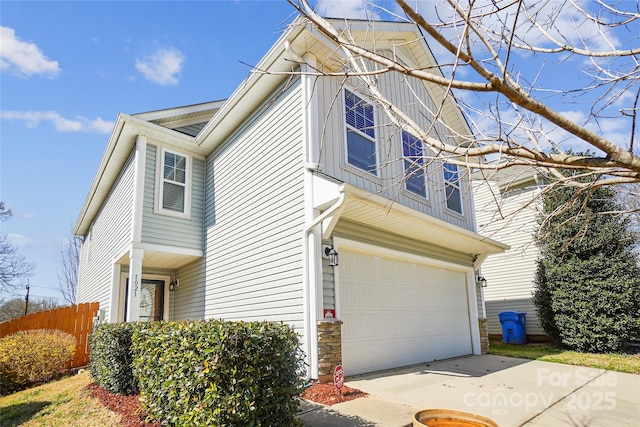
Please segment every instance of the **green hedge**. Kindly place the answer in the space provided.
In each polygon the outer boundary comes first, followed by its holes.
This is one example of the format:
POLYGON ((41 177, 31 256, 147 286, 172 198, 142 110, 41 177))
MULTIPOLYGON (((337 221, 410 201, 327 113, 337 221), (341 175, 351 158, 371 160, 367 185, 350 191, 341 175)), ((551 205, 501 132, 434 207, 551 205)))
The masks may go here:
POLYGON ((91 356, 89 366, 90 373, 95 382, 103 388, 114 393, 129 395, 135 394, 139 392, 137 381, 133 375, 132 364, 133 360, 132 343, 133 332, 136 327, 137 323, 119 323, 117 324, 102 324, 94 328, 89 339, 91 356))
POLYGON ((64 371, 66 362, 74 355, 76 347, 76 339, 71 335, 59 330, 50 330, 41 329, 35 330, 20 331, 0 339, 0 394, 8 394, 32 385, 48 381, 60 374, 64 371))
POLYGON ((292 426, 298 424, 299 394, 303 385, 302 380, 303 359, 299 347, 298 337, 290 327, 283 324, 256 322, 197 321, 178 323, 153 322, 140 324, 133 336, 134 362, 134 373, 140 384, 140 401, 151 419, 160 420, 164 425, 215 426, 292 426))

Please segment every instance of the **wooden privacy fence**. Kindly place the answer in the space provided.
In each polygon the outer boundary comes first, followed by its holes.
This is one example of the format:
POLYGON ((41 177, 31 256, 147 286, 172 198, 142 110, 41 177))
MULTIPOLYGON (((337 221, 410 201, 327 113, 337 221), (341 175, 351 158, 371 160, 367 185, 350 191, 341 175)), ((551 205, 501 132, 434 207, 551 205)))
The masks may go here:
POLYGON ((86 303, 50 310, 33 313, 6 322, 0 323, 0 338, 14 333, 20 331, 38 329, 54 329, 63 331, 74 336, 76 340, 76 350, 73 359, 67 363, 67 368, 75 368, 88 365, 89 361, 89 346, 88 339, 93 327, 93 319, 98 315, 99 307, 99 302, 86 303))

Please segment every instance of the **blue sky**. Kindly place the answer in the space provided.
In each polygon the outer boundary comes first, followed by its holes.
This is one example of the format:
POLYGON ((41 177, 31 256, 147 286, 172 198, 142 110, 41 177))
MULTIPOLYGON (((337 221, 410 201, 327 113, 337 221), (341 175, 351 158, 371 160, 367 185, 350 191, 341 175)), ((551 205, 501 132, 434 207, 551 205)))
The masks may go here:
MULTIPOLYGON (((100 161, 118 112, 130 114, 227 98, 248 74, 249 68, 241 63, 255 64, 278 37, 287 22, 291 21, 293 8, 284 1, 110 2, 71 1, 63 2, 1 1, 0 6, 2 33, 2 50, 0 83, 2 119, 0 125, 0 197, 13 211, 13 218, 1 225, 2 231, 36 267, 31 282, 33 296, 58 296, 56 290, 60 243, 70 234, 100 161)), ((25 289, 21 286, 15 293, 23 297, 25 289)))

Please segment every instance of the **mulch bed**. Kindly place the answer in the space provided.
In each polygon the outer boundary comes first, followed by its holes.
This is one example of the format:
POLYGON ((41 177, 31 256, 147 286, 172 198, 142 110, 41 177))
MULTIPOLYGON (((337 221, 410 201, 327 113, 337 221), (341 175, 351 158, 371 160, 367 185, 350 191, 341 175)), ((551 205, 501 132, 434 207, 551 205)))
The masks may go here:
POLYGON ((139 400, 139 395, 134 395, 128 396, 112 393, 104 389, 95 383, 92 383, 86 387, 90 392, 91 396, 98 399, 105 407, 122 416, 122 425, 129 427, 159 427, 160 423, 149 423, 144 421, 145 416, 141 410, 141 404, 139 400))
POLYGON ((326 405, 331 405, 342 402, 353 400, 359 398, 368 396, 368 394, 356 389, 344 385, 339 392, 333 383, 328 383, 322 384, 315 382, 303 392, 301 396, 304 399, 326 405))
MULTIPOLYGON (((138 395, 126 396, 112 393, 99 386, 94 382, 87 386, 91 396, 98 399, 105 407, 118 414, 122 417, 122 425, 129 427, 159 427, 161 423, 149 423, 143 420, 145 417, 141 410, 141 406, 138 395)), ((368 394, 356 389, 351 388, 344 385, 340 391, 331 383, 322 384, 315 382, 302 393, 301 397, 307 400, 326 405, 330 405, 355 399, 368 396, 368 394)))

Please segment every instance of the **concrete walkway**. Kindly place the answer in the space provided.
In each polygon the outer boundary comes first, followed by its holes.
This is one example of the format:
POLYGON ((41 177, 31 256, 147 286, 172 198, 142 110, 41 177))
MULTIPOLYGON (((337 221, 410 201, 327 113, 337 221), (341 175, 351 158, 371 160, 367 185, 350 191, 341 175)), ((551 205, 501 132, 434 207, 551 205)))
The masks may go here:
POLYGON ((475 413, 492 419, 502 427, 521 426, 533 427, 592 426, 640 427, 640 376, 575 366, 490 355, 483 355, 444 360, 381 373, 347 378, 346 385, 367 392, 370 396, 330 406, 326 406, 304 402, 301 417, 305 426, 313 427, 370 426, 404 427, 411 425, 415 411, 431 408, 445 408, 475 413))

